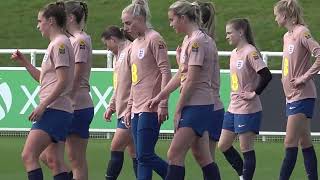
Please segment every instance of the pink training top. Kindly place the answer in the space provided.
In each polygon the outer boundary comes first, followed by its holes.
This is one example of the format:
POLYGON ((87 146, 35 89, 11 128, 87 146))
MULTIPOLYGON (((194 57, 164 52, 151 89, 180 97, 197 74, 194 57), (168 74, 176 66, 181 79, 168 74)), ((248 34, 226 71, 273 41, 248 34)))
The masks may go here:
POLYGON ((118 55, 116 55, 115 63, 114 68, 113 81, 114 87, 114 91, 113 95, 109 104, 109 106, 112 110, 116 112, 118 119, 123 117, 125 114, 130 95, 131 85, 132 84, 131 77, 131 67, 130 60, 131 46, 131 42, 126 40, 123 44, 119 45, 118 51, 118 55))
POLYGON ((213 89, 214 103, 214 109, 215 111, 220 110, 224 108, 223 104, 220 98, 220 68, 218 55, 218 51, 216 47, 216 45, 213 50, 215 52, 216 52, 213 59, 213 76, 212 85, 213 89))
POLYGON ((197 31, 194 31, 190 37, 186 36, 185 37, 181 47, 180 62, 180 67, 179 67, 181 75, 181 87, 180 91, 183 89, 188 75, 188 67, 193 66, 201 66, 201 72, 200 70, 198 81, 193 85, 195 86, 191 96, 188 100, 185 105, 207 105, 214 104, 214 96, 213 87, 214 81, 213 77, 214 63, 215 62, 214 58, 217 58, 217 50, 216 45, 212 38, 207 35, 198 29, 197 31))
POLYGON ((293 30, 293 32, 288 32, 283 36, 284 43, 283 50, 282 73, 282 80, 284 92, 288 103, 308 98, 316 98, 316 88, 314 82, 310 77, 315 74, 319 71, 320 62, 316 62, 311 68, 311 62, 310 60, 311 54, 316 57, 320 57, 320 47, 318 43, 313 39, 309 31, 306 27, 301 25, 297 25, 293 30), (309 80, 303 86, 295 87, 289 82, 293 79, 301 76, 306 76, 309 80))
POLYGON ((91 98, 89 94, 90 90, 90 86, 89 82, 91 69, 92 59, 92 50, 91 37, 84 32, 80 32, 82 33, 77 33, 70 37, 70 40, 74 50, 75 58, 75 63, 83 63, 85 67, 85 72, 81 75, 80 80, 80 88, 76 90, 73 100, 75 108, 75 110, 83 109, 91 107, 93 107, 93 103, 91 98))
MULTIPOLYGON (((167 82, 162 81, 162 77, 168 76, 171 77, 170 67, 168 59, 167 51, 167 47, 163 39, 158 32, 151 29, 149 29, 144 36, 136 39, 132 42, 132 49, 130 57, 131 61, 132 83, 132 87, 131 94, 133 103, 131 112, 135 113, 146 112, 157 112, 158 107, 154 107, 153 109, 149 109, 147 106, 148 101, 159 93, 161 89, 161 85, 163 88, 167 82)), ((167 107, 167 99, 160 102, 159 107, 167 107)), ((131 103, 130 101, 128 106, 130 109, 131 103)))
POLYGON ((229 106, 228 111, 235 114, 246 114, 258 112, 262 110, 262 108, 259 96, 257 95, 251 100, 245 100, 240 97, 240 92, 253 92, 256 88, 259 81, 259 75, 256 73, 260 70, 266 67, 266 65, 258 53, 255 47, 250 44, 248 44, 240 49, 233 49, 230 59, 230 69, 231 91, 230 99, 231 99, 229 106))
POLYGON ((56 69, 60 67, 70 67, 66 70, 68 71, 66 82, 67 80, 67 87, 63 91, 58 98, 48 105, 48 108, 51 108, 69 112, 72 113, 73 111, 72 102, 70 97, 70 93, 72 89, 73 84, 74 72, 74 54, 72 46, 67 36, 63 35, 58 35, 54 40, 50 42, 42 62, 41 68, 40 81, 40 94, 39 92, 40 99, 40 103, 45 99, 51 94, 52 90, 55 86, 57 81, 56 69))

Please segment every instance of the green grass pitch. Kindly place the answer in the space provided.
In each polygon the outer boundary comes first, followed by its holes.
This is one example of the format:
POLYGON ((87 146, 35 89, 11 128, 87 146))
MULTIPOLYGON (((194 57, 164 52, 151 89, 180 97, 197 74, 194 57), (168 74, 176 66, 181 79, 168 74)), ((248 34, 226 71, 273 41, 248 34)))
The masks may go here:
MULTIPOLYGON (((20 180, 27 179, 26 175, 20 156, 24 144, 25 138, 0 137, 0 155, 1 159, 0 170, 0 180, 20 180)), ((255 144, 257 160, 257 165, 254 180, 277 180, 283 156, 283 147, 282 143, 260 142, 255 144)), ((109 158, 109 148, 111 141, 104 139, 90 139, 87 152, 89 167, 89 180, 103 180, 106 167, 106 163, 109 158)), ((189 152, 185 162, 186 166, 186 180, 202 180, 202 174, 201 170, 189 152)), ((238 178, 231 167, 226 161, 220 152, 217 151, 217 161, 220 171, 223 180, 237 180, 238 178)), ((132 168, 132 162, 126 153, 125 161, 119 180, 133 180, 134 176, 132 168)), ((302 180, 307 179, 304 171, 303 160, 301 151, 299 151, 299 155, 296 166, 293 173, 292 180, 302 180)), ((166 153, 170 144, 170 140, 159 140, 156 149, 157 152, 161 157, 166 158, 166 153)), ((52 179, 49 170, 44 168, 45 179, 52 179)), ((153 180, 160 180, 159 176, 154 173, 153 180)), ((320 155, 318 149, 319 149, 316 144, 316 150, 318 156, 320 155)), ((235 148, 239 149, 237 143, 235 148)))

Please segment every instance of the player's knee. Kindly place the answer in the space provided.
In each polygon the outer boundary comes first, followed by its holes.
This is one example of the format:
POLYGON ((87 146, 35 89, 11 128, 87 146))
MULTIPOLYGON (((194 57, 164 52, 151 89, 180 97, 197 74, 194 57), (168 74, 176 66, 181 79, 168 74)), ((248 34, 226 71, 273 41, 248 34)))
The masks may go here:
POLYGON ((192 150, 192 153, 195 159, 195 160, 199 162, 201 159, 201 155, 199 151, 197 150, 192 150))
POLYGON ((111 151, 124 151, 126 147, 126 143, 120 142, 112 142, 111 146, 110 150, 111 148, 111 151))
POLYGON ((133 149, 128 149, 129 156, 132 158, 135 158, 136 156, 135 150, 133 149))
POLYGON ((45 154, 41 154, 39 158, 39 160, 43 162, 45 164, 47 164, 47 158, 45 154))
POLYGON ((201 167, 205 165, 206 164, 207 164, 209 158, 204 154, 207 154, 199 151, 192 151, 194 157, 197 162, 201 167))
POLYGON ((298 145, 299 140, 296 138, 288 136, 286 136, 284 142, 285 147, 297 147, 298 145))
POLYGON ((37 160, 33 153, 32 152, 28 152, 24 151, 21 153, 21 158, 25 165, 26 164, 32 163, 37 161, 37 160))
POLYGON ((218 145, 218 149, 222 152, 224 152, 230 148, 231 146, 227 143, 220 141, 219 141, 218 145))
POLYGON ((183 157, 181 156, 181 152, 180 154, 175 148, 170 148, 167 153, 167 157, 170 164, 177 164, 182 161, 183 157))
POLYGON ((300 141, 300 145, 303 149, 306 148, 311 147, 312 146, 312 142, 311 137, 307 136, 305 136, 301 138, 300 141))
POLYGON ((253 150, 253 144, 247 143, 240 143, 240 148, 241 152, 247 152, 253 150))
POLYGON ((54 170, 58 170, 63 168, 64 166, 64 160, 57 157, 51 156, 47 156, 47 164, 50 168, 50 169, 54 170))

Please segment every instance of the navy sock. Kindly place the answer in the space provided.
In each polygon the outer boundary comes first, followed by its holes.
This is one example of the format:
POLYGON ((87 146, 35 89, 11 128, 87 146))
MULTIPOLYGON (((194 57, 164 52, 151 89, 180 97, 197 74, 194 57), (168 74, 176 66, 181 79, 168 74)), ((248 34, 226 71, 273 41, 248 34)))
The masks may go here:
POLYGON ((239 176, 241 176, 243 173, 243 161, 239 153, 235 150, 233 146, 232 145, 229 149, 224 152, 223 153, 225 157, 227 160, 236 171, 239 176))
POLYGON ((28 172, 28 180, 43 180, 43 175, 42 170, 43 169, 39 168, 28 172))
POLYGON ((217 165, 215 162, 213 162, 209 164, 204 167, 202 167, 202 169, 204 177, 205 180, 221 180, 221 179, 218 166, 217 165))
POLYGON ((69 174, 70 180, 73 180, 73 172, 71 171, 67 174, 69 174))
POLYGON ((298 147, 288 147, 290 148, 286 148, 285 158, 284 158, 281 169, 279 180, 289 180, 290 177, 295 166, 296 161, 297 159, 298 147))
POLYGON ((185 174, 185 168, 183 166, 169 165, 168 168, 167 176, 166 176, 165 180, 184 180, 185 174))
POLYGON ((318 180, 317 163, 317 159, 315 151, 313 146, 311 146, 311 147, 303 149, 302 149, 304 160, 305 169, 307 173, 308 179, 311 180, 318 180))
POLYGON ((256 161, 255 152, 253 149, 252 151, 244 152, 243 154, 244 158, 243 173, 243 178, 246 180, 251 180, 253 179, 254 171, 255 173, 256 161))
POLYGON ((111 159, 109 161, 106 174, 106 180, 116 180, 118 177, 121 171, 123 165, 124 157, 124 152, 118 151, 111 151, 111 159))
POLYGON ((132 163, 135 175, 137 178, 137 172, 138 162, 136 158, 132 158, 132 163))
POLYGON ((63 172, 54 176, 54 180, 70 180, 70 177, 68 172, 63 172))

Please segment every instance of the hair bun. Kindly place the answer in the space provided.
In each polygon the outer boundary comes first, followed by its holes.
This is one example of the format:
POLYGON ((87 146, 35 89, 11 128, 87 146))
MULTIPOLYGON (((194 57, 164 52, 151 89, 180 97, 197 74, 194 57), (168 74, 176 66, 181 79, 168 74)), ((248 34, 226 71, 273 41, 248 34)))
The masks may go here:
POLYGON ((137 4, 144 6, 146 4, 145 0, 134 0, 134 3, 137 4))

